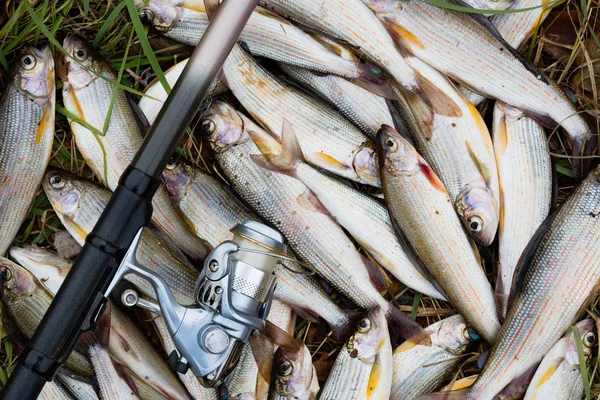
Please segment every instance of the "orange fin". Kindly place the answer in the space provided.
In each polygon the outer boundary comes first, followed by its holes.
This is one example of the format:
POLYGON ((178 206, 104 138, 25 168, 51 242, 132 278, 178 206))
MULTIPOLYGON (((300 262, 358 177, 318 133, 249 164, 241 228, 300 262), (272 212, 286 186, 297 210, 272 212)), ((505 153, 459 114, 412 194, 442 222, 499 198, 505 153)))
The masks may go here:
POLYGON ((420 74, 416 72, 416 77, 418 85, 417 93, 419 94, 425 103, 429 105, 429 106, 435 114, 451 117, 461 117, 463 114, 460 108, 453 99, 452 99, 445 93, 420 74))
POLYGON ((300 206, 308 210, 318 212, 328 216, 328 217, 332 217, 329 212, 321 202, 314 194, 313 192, 307 189, 306 191, 301 194, 297 197, 297 201, 300 206))
POLYGON ((418 397, 418 398, 414 400, 466 400, 469 390, 468 388, 455 391, 441 392, 432 393, 418 397))
POLYGON ((422 160, 419 165, 422 172, 427 179, 431 183, 432 187, 441 192, 448 193, 444 185, 432 169, 427 163, 422 160))
POLYGON ((333 172, 340 171, 347 171, 351 169, 349 166, 342 163, 336 159, 324 153, 311 153, 310 157, 306 157, 310 159, 311 163, 333 172))
POLYGON ((409 31, 404 28, 393 21, 389 20, 385 20, 384 25, 394 40, 396 46, 401 53, 406 54, 406 53, 413 54, 413 49, 417 49, 424 50, 425 48, 422 42, 413 34, 409 31))

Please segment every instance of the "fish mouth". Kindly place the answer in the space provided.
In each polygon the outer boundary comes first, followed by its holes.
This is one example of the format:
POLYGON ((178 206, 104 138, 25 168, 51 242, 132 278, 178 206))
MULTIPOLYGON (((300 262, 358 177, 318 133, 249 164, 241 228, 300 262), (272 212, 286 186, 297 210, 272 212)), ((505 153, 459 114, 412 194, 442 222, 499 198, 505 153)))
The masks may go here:
POLYGON ((378 161, 378 155, 373 149, 370 144, 364 144, 355 155, 353 165, 356 175, 365 183, 377 187, 381 187, 380 170, 380 164, 378 161))

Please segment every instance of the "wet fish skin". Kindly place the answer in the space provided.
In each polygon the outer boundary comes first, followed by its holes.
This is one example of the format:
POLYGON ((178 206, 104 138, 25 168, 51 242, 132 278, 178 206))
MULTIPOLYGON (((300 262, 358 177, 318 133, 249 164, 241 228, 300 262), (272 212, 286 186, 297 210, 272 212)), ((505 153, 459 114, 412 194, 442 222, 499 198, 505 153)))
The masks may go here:
POLYGON ((377 141, 384 195, 391 217, 395 221, 427 268, 440 285, 445 294, 469 325, 487 341, 493 343, 500 328, 493 294, 485 273, 481 267, 477 250, 467 237, 453 207, 447 192, 442 183, 427 163, 401 135, 390 127, 384 126, 379 132, 377 141))
POLYGON ((339 76, 317 73, 298 67, 280 64, 281 69, 294 80, 315 90, 331 103, 349 120, 357 126, 373 140, 377 132, 383 123, 393 127, 394 123, 385 99, 339 76))
POLYGON ((74 398, 61 383, 55 381, 51 381, 46 383, 43 389, 38 398, 40 400, 73 400, 74 398))
MULTIPOLYGON (((7 259, 0 257, 0 269, 4 276, 10 277, 2 285, 2 300, 5 305, 7 310, 17 324, 22 333, 28 337, 31 338, 52 300, 51 296, 27 270, 7 259)), ((72 352, 65 365, 80 375, 87 377, 93 376, 93 369, 88 359, 76 350, 72 352)))
MULTIPOLYGON (((557 400, 579 399, 584 398, 584 388, 580 370, 579 358, 573 332, 559 340, 545 356, 532 379, 524 398, 524 400, 531 400, 551 398, 557 400)), ((595 323, 591 318, 579 322, 575 325, 580 331, 586 365, 589 367, 593 347, 597 345, 597 337, 595 331, 595 323)))
POLYGON ((502 197, 502 209, 499 233, 499 259, 496 292, 507 297, 510 293, 514 273, 521 255, 530 239, 549 214, 552 200, 552 165, 546 136, 542 127, 519 111, 502 103, 497 102, 494 111, 494 146, 498 166, 502 197))
POLYGON ((381 307, 403 336, 408 337, 419 335, 415 340, 420 341, 425 339, 422 328, 417 326, 382 297, 375 286, 371 282, 368 267, 343 232, 335 222, 310 206, 310 192, 302 183, 292 178, 268 172, 253 162, 249 155, 260 153, 256 146, 274 147, 278 141, 225 103, 216 101, 202 118, 201 124, 211 124, 216 128, 212 130, 209 140, 222 170, 236 192, 263 218, 286 236, 292 249, 300 259, 311 264, 314 269, 340 291, 362 307, 369 309, 381 307))
POLYGON ((83 381, 64 373, 60 372, 57 376, 58 381, 63 385, 68 392, 78 400, 97 400, 99 399, 98 395, 91 384, 83 381))
MULTIPOLYGON (((62 223, 82 247, 86 237, 92 230, 109 201, 111 194, 109 190, 96 184, 57 168, 49 168, 42 184, 47 197, 62 223)), ((149 228, 145 227, 137 254, 138 260, 143 266, 157 273, 164 278, 171 289, 176 300, 181 304, 185 305, 194 303, 194 289, 198 274, 194 267, 186 261, 184 256, 168 245, 167 241, 162 239, 159 234, 149 228)), ((146 295, 152 298, 157 298, 154 290, 148 282, 134 274, 130 274, 125 278, 134 283, 146 295)))
POLYGON ((263 156, 252 156, 253 160, 268 170, 291 176, 301 181, 317 198, 324 208, 323 213, 331 217, 349 232, 379 263, 396 277, 400 282, 413 289, 432 297, 445 300, 444 296, 419 271, 412 262, 396 235, 387 208, 372 197, 321 173, 307 164, 297 141, 293 127, 285 119, 282 137, 283 145, 281 153, 276 155, 276 149, 261 149, 263 156))
POLYGON ((392 382, 392 352, 391 343, 384 315, 380 310, 374 310, 359 322, 355 333, 342 348, 338 355, 328 378, 320 394, 320 399, 327 400, 347 400, 364 398, 389 399, 392 382))
MULTIPOLYGON (((167 98, 168 94, 158 79, 155 79, 148 85, 144 91, 145 96, 141 97, 138 103, 138 106, 145 116, 150 124, 153 123, 167 98)), ((186 59, 174 65, 165 72, 164 75, 170 87, 174 87, 189 59, 186 59)), ((227 87, 223 83, 221 79, 217 77, 210 87, 206 96, 206 101, 227 91, 227 87)))
MULTIPOLYGON (((62 45, 69 54, 59 58, 57 70, 63 82, 63 101, 66 109, 103 133, 106 117, 109 113, 113 96, 116 96, 110 116, 110 121, 103 136, 97 135, 75 121, 69 121, 78 149, 99 180, 110 189, 114 190, 122 173, 132 160, 142 141, 142 136, 135 116, 124 91, 114 86, 109 80, 116 81, 116 75, 109 65, 83 41, 76 36, 68 35, 62 45), (103 150, 98 142, 102 143, 106 156, 106 166, 103 150)), ((179 247, 196 261, 204 258, 210 250, 210 246, 205 242, 191 233, 169 199, 165 190, 161 186, 153 198, 153 219, 175 242, 179 247)))
MULTIPOLYGON (((223 73, 228 86, 235 96, 249 113, 265 128, 279 137, 284 116, 295 126, 299 134, 298 138, 305 152, 306 159, 312 163, 345 178, 379 187, 380 183, 377 171, 374 150, 367 136, 330 106, 309 96, 303 92, 277 78, 259 64, 237 44, 223 66, 223 73)), ((216 126, 206 124, 204 134, 210 135, 216 126)))
POLYGON ((201 237, 205 237, 211 246, 215 247, 226 240, 231 240, 233 236, 230 230, 234 226, 247 220, 259 221, 258 217, 241 202, 231 188, 218 178, 211 175, 197 167, 187 163, 174 161, 169 163, 163 172, 163 180, 173 202, 185 217, 192 230, 201 237))
POLYGON ((26 218, 50 158, 54 136, 55 92, 54 63, 50 49, 47 45, 41 50, 34 48, 25 49, 15 68, 14 74, 3 93, 0 103, 0 256, 4 255, 16 236, 20 227, 26 218))
POLYGON ((269 399, 274 400, 296 399, 301 400, 316 400, 320 388, 316 371, 313 365, 311 353, 304 343, 298 339, 293 339, 293 345, 281 346, 276 350, 273 363, 274 388, 271 392, 269 399))
POLYGON ((393 368, 391 400, 413 399, 436 390, 454 374, 457 368, 463 360, 459 357, 466 351, 467 346, 476 336, 467 326, 460 315, 455 315, 429 325, 426 329, 432 340, 431 346, 415 345, 417 346, 401 345, 395 349, 393 355, 393 368))
MULTIPOLYGON (((533 72, 515 54, 510 47, 501 41, 485 28, 472 16, 465 13, 434 6, 420 0, 413 0, 406 2, 388 0, 383 7, 379 0, 362 0, 372 8, 394 34, 398 43, 404 51, 415 56, 464 85, 488 97, 498 99, 524 111, 537 120, 552 127, 560 125, 565 129, 573 155, 581 155, 593 143, 589 126, 577 112, 574 106, 559 88, 547 82, 538 71, 533 72)), ((580 160, 573 159, 574 168, 578 173, 582 171, 580 160)))
POLYGON ((581 183, 563 204, 545 233, 527 268, 516 275, 514 288, 510 298, 507 316, 480 376, 469 392, 468 399, 490 399, 513 379, 522 374, 542 358, 563 334, 573 321, 590 295, 596 291, 596 284, 600 276, 600 248, 596 245, 600 240, 600 222, 597 217, 600 212, 600 169, 596 169, 581 183))
MULTIPOLYGON (((310 35, 288 21, 258 6, 250 17, 240 36, 239 40, 251 54, 281 62, 326 73, 330 73, 350 78, 357 78, 361 72, 356 57, 348 58, 341 55, 322 43, 315 37, 310 35)), ((147 20, 165 36, 192 46, 196 46, 209 25, 209 20, 205 10, 193 10, 182 6, 178 6, 176 1, 160 1, 150 0, 140 11, 140 16, 147 20)))

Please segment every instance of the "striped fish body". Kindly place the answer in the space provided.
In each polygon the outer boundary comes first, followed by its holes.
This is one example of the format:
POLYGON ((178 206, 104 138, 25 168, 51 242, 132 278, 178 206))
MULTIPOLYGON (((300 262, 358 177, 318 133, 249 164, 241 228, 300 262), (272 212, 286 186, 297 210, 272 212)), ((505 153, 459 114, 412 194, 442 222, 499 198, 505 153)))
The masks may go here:
POLYGON ((78 400, 98 400, 99 398, 93 387, 90 383, 86 382, 80 380, 65 374, 59 373, 57 378, 60 382, 67 390, 70 394, 78 400))
POLYGON ((499 262, 497 292, 508 297, 511 288, 514 272, 520 257, 528 242, 546 218, 550 210, 552 195, 552 166, 545 132, 540 125, 519 111, 505 105, 497 103, 494 110, 494 145, 499 173, 501 192, 501 216, 499 234, 499 262))
POLYGON ((517 274, 506 319, 479 378, 469 393, 469 399, 491 399, 513 379, 519 376, 543 357, 567 329, 591 294, 595 292, 600 273, 600 249, 597 244, 600 240, 600 221, 597 217, 600 212, 600 169, 596 169, 588 176, 564 203, 544 235, 528 266, 517 274))
POLYGON ((54 63, 49 46, 41 50, 31 48, 24 51, 16 68, 14 76, 6 88, 0 100, 0 256, 4 255, 16 236, 20 227, 26 218, 50 158, 54 133, 55 94, 54 63))

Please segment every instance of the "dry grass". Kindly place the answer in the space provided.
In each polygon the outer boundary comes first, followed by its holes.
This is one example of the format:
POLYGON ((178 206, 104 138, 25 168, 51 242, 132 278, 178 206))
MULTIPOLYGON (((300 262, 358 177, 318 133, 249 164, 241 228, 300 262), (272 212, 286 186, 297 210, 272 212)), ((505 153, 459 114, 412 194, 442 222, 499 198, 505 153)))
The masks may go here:
MULTIPOLYGON (((148 36, 154 51, 150 54, 144 54, 125 7, 114 1, 84 0, 46 0, 28 3, 52 36, 61 42, 66 33, 76 33, 88 39, 116 70, 122 70, 121 84, 140 92, 157 73, 150 67, 153 61, 158 62, 163 70, 190 55, 191 49, 163 38, 150 31, 148 36)), ((521 50, 537 67, 553 80, 575 92, 581 105, 579 109, 598 131, 600 127, 600 113, 598 89, 593 83, 587 92, 573 83, 579 74, 594 77, 593 60, 600 57, 589 50, 590 41, 597 42, 593 32, 600 26, 596 19, 598 12, 598 2, 570 0, 557 6, 543 26, 521 50), (554 37, 548 33, 559 32, 554 37)), ((0 12, 0 88, 6 84, 9 74, 8 69, 23 47, 49 41, 25 6, 14 0, 9 0, 0 12)), ((402 310, 410 314, 425 326, 454 313, 448 304, 416 294, 393 280, 387 295, 402 310)), ((44 195, 40 191, 16 242, 32 242, 46 246, 51 246, 53 233, 63 228, 44 195)), ((57 113, 55 142, 51 164, 91 178, 92 174, 77 151, 65 117, 57 113)), ((333 361, 339 346, 331 341, 325 324, 314 325, 301 320, 297 326, 297 337, 303 338, 313 353, 315 362, 322 378, 333 361)), ((552 134, 550 138, 551 150, 556 157, 559 176, 559 202, 573 190, 574 182, 570 175, 570 161, 565 156, 564 146, 558 135, 552 134)), ((192 135, 187 135, 180 147, 181 153, 203 166, 205 161, 202 144, 192 135)), ((0 350, 0 380, 3 384, 15 359, 10 342, 3 332, 0 350)), ((459 378, 477 373, 476 359, 482 349, 480 344, 472 346, 456 376, 459 378)), ((496 247, 482 250, 485 267, 491 281, 495 281, 496 247)), ((594 355, 591 368, 591 382, 592 396, 600 399, 600 376, 598 358, 594 355)), ((598 301, 594 300, 584 312, 598 321, 598 301)), ((51 44, 54 53, 61 51, 55 45, 51 44)), ((57 103, 61 104, 59 89, 57 103)))

